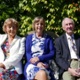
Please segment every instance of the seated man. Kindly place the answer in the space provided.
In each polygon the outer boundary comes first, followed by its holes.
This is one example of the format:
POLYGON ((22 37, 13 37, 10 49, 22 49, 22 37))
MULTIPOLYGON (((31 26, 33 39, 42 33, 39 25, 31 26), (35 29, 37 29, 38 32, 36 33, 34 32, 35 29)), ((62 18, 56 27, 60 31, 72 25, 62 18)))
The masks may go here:
POLYGON ((79 62, 80 52, 80 41, 79 36, 77 37, 75 33, 74 35, 74 31, 75 25, 73 20, 69 18, 64 18, 62 22, 62 27, 65 32, 65 33, 55 40, 56 55, 55 58, 56 62, 59 67, 60 72, 60 76, 62 76, 63 80, 79 80, 80 76, 80 74, 79 70, 80 68, 78 70, 78 64, 79 66, 78 62, 79 64, 78 60, 79 62))

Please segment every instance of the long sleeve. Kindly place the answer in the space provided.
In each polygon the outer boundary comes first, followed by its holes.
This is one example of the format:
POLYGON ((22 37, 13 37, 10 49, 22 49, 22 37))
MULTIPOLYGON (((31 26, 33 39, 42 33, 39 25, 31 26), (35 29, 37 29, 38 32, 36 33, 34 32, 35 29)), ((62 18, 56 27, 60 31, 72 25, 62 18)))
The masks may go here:
POLYGON ((31 45, 32 35, 28 35, 26 38, 26 46, 25 44, 26 48, 26 58, 28 62, 30 60, 32 56, 31 55, 31 45))
POLYGON ((40 61, 48 60, 48 61, 52 59, 55 53, 55 48, 54 47, 53 40, 50 36, 46 37, 45 44, 45 46, 44 55, 43 55, 39 57, 40 61))

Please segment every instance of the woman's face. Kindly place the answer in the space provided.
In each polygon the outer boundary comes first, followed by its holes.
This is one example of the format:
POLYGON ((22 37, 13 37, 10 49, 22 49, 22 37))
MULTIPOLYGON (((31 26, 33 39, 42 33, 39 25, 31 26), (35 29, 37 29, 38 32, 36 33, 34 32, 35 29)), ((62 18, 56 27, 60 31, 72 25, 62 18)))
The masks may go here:
POLYGON ((36 22, 34 26, 35 26, 35 32, 39 34, 42 34, 45 28, 44 23, 44 21, 40 21, 36 22))
POLYGON ((15 36, 17 32, 17 28, 14 23, 11 23, 7 25, 6 28, 6 33, 10 36, 15 37, 15 36))

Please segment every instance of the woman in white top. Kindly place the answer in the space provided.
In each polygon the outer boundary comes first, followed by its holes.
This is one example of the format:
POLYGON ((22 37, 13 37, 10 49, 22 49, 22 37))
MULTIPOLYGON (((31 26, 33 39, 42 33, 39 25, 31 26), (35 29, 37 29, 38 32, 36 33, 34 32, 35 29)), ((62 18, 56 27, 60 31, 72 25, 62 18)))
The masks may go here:
MULTIPOLYGON (((25 52, 25 48, 24 44, 25 42, 25 38, 20 38, 22 37, 17 36, 17 32, 19 27, 18 26, 18 22, 13 18, 10 18, 6 19, 3 25, 3 32, 4 30, 5 34, 0 34, 0 71, 1 69, 4 73, 5 71, 8 72, 9 70, 9 76, 7 77, 10 77, 10 74, 14 74, 16 76, 20 76, 18 75, 22 74, 21 60, 25 52)), ((11 79, 6 79, 9 80, 13 80, 11 79)), ((6 75, 5 73, 4 77, 6 75)))

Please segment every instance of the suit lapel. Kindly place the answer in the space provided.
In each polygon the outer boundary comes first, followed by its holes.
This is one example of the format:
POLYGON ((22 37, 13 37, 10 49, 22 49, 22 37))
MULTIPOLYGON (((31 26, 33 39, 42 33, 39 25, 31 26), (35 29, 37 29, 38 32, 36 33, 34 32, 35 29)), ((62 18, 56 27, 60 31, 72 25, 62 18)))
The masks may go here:
POLYGON ((65 33, 63 36, 63 41, 65 45, 69 52, 69 48, 67 38, 65 33))
MULTIPOLYGON (((70 53, 70 52, 67 39, 66 34, 64 34, 63 37, 63 42, 67 50, 66 51, 68 52, 66 52, 69 57, 69 59, 71 58, 70 53)), ((69 60, 69 61, 70 61, 71 60, 69 60)))

